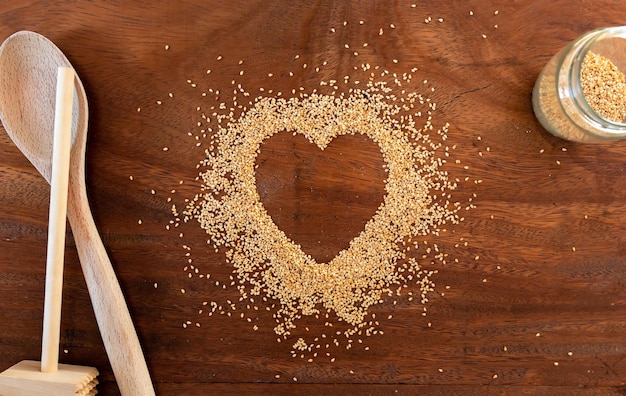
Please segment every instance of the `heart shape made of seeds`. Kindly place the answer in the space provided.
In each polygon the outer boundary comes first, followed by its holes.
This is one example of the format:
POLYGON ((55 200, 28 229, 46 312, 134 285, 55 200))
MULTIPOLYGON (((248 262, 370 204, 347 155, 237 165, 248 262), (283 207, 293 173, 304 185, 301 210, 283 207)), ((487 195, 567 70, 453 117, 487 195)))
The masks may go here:
MULTIPOLYGON (((413 237, 424 235, 448 221, 457 222, 456 210, 440 204, 431 192, 455 188, 447 179, 447 173, 438 169, 442 161, 433 154, 438 147, 428 137, 427 129, 419 129, 410 115, 398 117, 403 108, 392 102, 381 92, 356 91, 348 97, 317 94, 303 95, 290 99, 261 97, 238 118, 222 123, 215 137, 216 149, 208 153, 202 171, 203 191, 187 207, 186 216, 195 217, 210 236, 210 240, 216 248, 226 248, 226 260, 234 269, 242 296, 262 296, 278 301, 276 334, 286 337, 295 326, 294 322, 302 316, 320 314, 323 309, 334 312, 338 318, 358 328, 363 325, 368 308, 381 300, 383 294, 406 283, 408 278, 420 278, 417 260, 407 257, 405 242, 413 237), (323 151, 334 138, 345 135, 365 135, 378 146, 383 159, 386 176, 383 202, 356 237, 328 263, 320 263, 308 255, 277 226, 262 203, 256 187, 255 166, 262 142, 279 133, 290 133, 303 136, 323 151), (406 261, 402 270, 397 269, 401 261, 406 261)), ((422 98, 416 95, 407 99, 409 104, 422 98)))

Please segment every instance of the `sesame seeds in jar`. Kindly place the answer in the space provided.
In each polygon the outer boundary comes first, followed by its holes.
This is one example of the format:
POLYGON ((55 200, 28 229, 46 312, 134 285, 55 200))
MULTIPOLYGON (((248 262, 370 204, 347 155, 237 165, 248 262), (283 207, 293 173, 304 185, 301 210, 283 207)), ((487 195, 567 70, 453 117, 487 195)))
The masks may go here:
POLYGON ((626 138, 626 84, 623 73, 626 69, 626 27, 614 27, 594 30, 582 36, 557 53, 545 66, 538 78, 533 91, 533 106, 535 114, 542 125, 553 135, 567 140, 586 143, 603 143, 626 138))

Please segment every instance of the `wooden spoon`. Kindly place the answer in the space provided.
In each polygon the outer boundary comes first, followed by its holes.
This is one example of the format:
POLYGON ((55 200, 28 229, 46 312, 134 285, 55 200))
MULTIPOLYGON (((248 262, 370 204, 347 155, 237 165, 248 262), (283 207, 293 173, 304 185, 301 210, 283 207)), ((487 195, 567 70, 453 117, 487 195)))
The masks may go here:
MULTIPOLYGON (((121 393, 125 395, 154 395, 154 390, 140 344, 118 281, 95 225, 88 203, 85 180, 85 161, 88 115, 87 97, 81 80, 76 75, 72 131, 72 146, 70 156, 69 187, 67 213, 97 321, 108 357, 121 393)), ((10 36, 0 47, 0 119, 11 139, 50 184, 55 106, 56 78, 58 67, 72 67, 65 55, 48 39, 34 32, 20 31, 10 36)))

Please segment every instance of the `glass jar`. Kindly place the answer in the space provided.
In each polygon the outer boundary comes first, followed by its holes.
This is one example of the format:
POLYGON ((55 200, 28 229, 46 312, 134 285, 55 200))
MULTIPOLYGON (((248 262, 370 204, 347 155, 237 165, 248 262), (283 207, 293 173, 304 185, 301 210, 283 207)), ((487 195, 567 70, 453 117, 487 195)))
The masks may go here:
MULTIPOLYGON (((626 120, 608 119, 594 110, 583 93, 583 86, 581 82, 581 74, 584 59, 590 52, 609 60, 622 73, 626 72, 626 26, 596 29, 583 35, 558 52, 546 65, 539 75, 533 90, 533 108, 536 116, 544 128, 557 137, 572 141, 588 143, 603 143, 626 138, 626 120)), ((620 99, 626 101, 626 95, 620 99)))

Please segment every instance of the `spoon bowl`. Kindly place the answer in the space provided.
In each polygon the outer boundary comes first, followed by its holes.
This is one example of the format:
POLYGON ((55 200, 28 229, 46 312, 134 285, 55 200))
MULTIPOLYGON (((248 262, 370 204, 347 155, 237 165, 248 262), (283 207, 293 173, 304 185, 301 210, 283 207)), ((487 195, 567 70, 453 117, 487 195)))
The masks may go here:
MULTIPOLYGON (((85 180, 85 159, 88 121, 88 100, 82 83, 76 75, 74 99, 67 213, 93 307, 105 348, 119 388, 122 395, 155 395, 143 353, 120 286, 94 222, 88 202, 85 180)), ((54 43, 38 33, 27 31, 20 31, 10 36, 0 47, 0 118, 8 135, 46 180, 50 182, 51 176, 55 105, 56 79, 58 67, 72 67, 68 59, 54 43)))
MULTIPOLYGON (((57 67, 71 67, 70 62, 61 51, 41 51, 42 48, 57 48, 46 37, 32 32, 20 31, 9 37, 2 45, 0 49, 0 118, 7 132, 16 145, 49 183, 52 159, 53 135, 50 130, 54 124, 54 116, 57 67)), ((75 84, 76 90, 73 103, 72 144, 76 140, 78 130, 87 128, 88 107, 85 91, 80 79, 76 79, 75 84), (85 110, 79 112, 79 108, 85 110)), ((72 146, 78 149, 85 144, 78 143, 72 146)))

